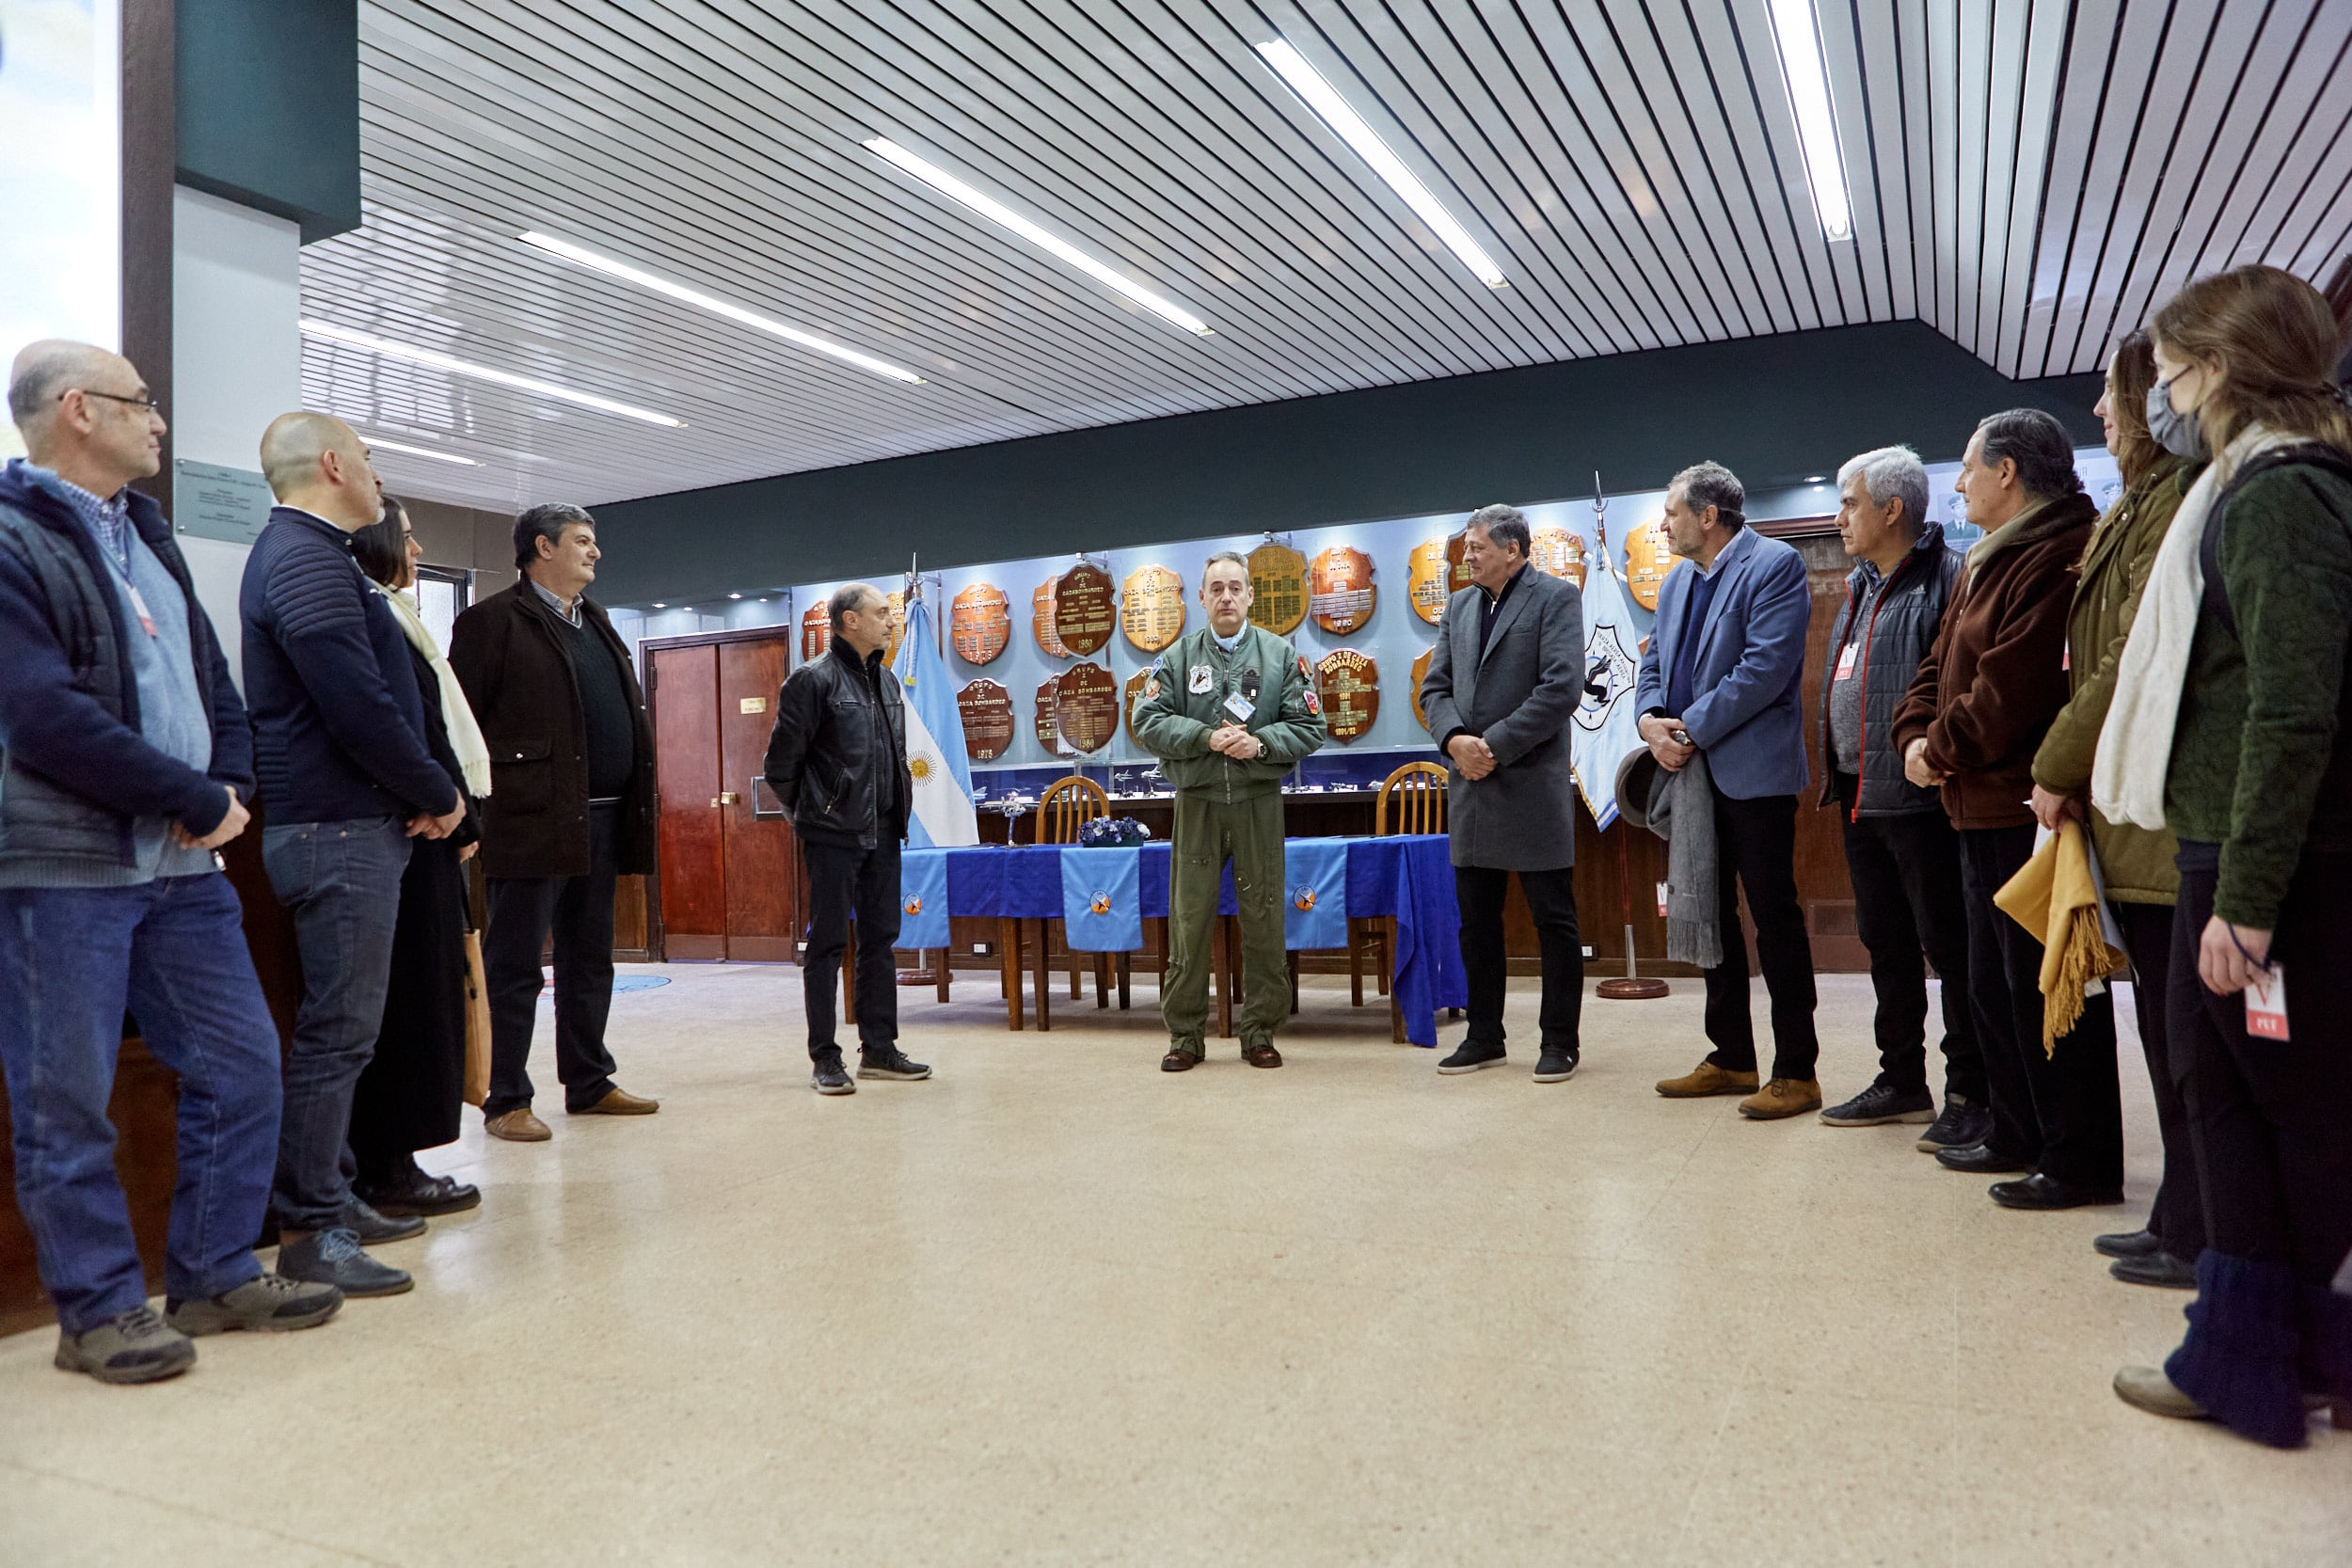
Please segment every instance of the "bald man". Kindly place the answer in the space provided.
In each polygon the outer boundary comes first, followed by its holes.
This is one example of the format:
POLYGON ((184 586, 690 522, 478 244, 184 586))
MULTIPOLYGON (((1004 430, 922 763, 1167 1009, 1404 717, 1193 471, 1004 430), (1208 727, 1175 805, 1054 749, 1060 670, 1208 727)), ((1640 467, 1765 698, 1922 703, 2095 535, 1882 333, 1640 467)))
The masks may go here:
POLYGON ((306 985, 284 1072, 284 1105, 273 1203, 280 1227, 279 1273, 338 1286, 346 1295, 392 1295, 412 1288, 410 1275, 370 1259, 362 1247, 421 1233, 424 1220, 381 1216, 353 1193, 347 1142, 355 1085, 373 1053, 388 987, 400 890, 413 837, 443 838, 464 819, 464 801, 428 747, 424 716, 404 634, 384 599, 370 589, 351 552, 351 535, 381 516, 381 489, 363 442, 339 419, 307 410, 279 417, 262 437, 261 465, 278 501, 248 559, 241 589, 244 672, 265 818, 262 859, 274 889, 294 919, 306 985))
POLYGON ((111 1383, 154 1382, 194 1363, 190 1336, 233 1328, 304 1328, 334 1315, 339 1291, 266 1275, 251 1250, 266 1206, 279 1116, 278 1039, 242 936, 240 905, 215 851, 245 829, 252 787, 250 731, 224 657, 159 506, 127 486, 158 471, 164 417, 130 362, 88 344, 44 341, 17 356, 8 387, 10 411, 30 453, 0 471, 0 1052, 12 1110, 16 1192, 61 1329, 55 1364, 111 1383), (135 1013, 147 1049, 180 1076, 178 1172, 166 1253, 167 1313, 152 1310, 116 1166, 108 1107, 124 1013, 135 1013))

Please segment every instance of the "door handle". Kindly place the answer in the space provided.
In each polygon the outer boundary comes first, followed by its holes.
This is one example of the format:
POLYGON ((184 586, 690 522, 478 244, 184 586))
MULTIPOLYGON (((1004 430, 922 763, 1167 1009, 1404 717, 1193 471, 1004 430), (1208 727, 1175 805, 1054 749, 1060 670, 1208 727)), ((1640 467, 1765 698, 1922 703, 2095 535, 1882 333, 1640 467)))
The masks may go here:
POLYGON ((713 808, 740 803, 741 796, 736 792, 723 792, 710 801, 713 808))

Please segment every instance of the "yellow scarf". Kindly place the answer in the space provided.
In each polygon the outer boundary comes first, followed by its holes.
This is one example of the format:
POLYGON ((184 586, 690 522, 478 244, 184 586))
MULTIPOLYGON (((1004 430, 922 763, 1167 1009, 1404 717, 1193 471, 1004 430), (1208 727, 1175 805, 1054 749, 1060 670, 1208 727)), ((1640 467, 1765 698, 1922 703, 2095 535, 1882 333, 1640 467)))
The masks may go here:
POLYGON ((2079 822, 2068 820, 1994 896, 1995 905, 2042 941, 2044 951, 2038 983, 2044 998, 2043 1044, 2047 1053, 2080 1020, 2089 983, 2122 970, 2126 955, 2107 943, 2103 935, 2099 896, 2087 838, 2079 822))

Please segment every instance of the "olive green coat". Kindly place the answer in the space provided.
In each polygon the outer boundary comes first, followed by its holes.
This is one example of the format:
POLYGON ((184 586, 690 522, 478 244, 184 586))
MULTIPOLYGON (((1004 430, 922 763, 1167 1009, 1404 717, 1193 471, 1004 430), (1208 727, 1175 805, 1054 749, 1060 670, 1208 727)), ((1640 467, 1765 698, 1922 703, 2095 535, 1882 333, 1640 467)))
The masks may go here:
MULTIPOLYGON (((2083 561, 2067 624, 2071 700, 2056 718, 2033 758, 2033 782, 2055 794, 2087 798, 2097 742, 2113 698, 2121 659, 2153 562, 2185 495, 2201 467, 2167 453, 2113 505, 2096 526, 2083 561)), ((2094 810, 2088 817, 2107 895, 2118 902, 2173 904, 2178 882, 2173 834, 2108 822, 2094 810)))

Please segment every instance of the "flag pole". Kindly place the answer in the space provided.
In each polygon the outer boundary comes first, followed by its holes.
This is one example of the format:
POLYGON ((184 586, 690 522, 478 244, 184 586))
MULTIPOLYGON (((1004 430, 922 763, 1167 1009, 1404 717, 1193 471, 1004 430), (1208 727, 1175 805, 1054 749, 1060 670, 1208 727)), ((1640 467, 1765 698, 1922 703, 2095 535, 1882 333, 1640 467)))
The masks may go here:
MULTIPOLYGON (((1615 1000, 1645 1000, 1663 997, 1671 992, 1664 980, 1639 976, 1631 915, 1629 851, 1627 845, 1629 832, 1620 814, 1614 827, 1620 869, 1620 896, 1626 974, 1599 982, 1595 990, 1598 998, 1615 1000)), ((1605 528, 1606 499, 1597 469, 1595 475, 1596 533, 1600 570, 1614 573, 1605 528)))

